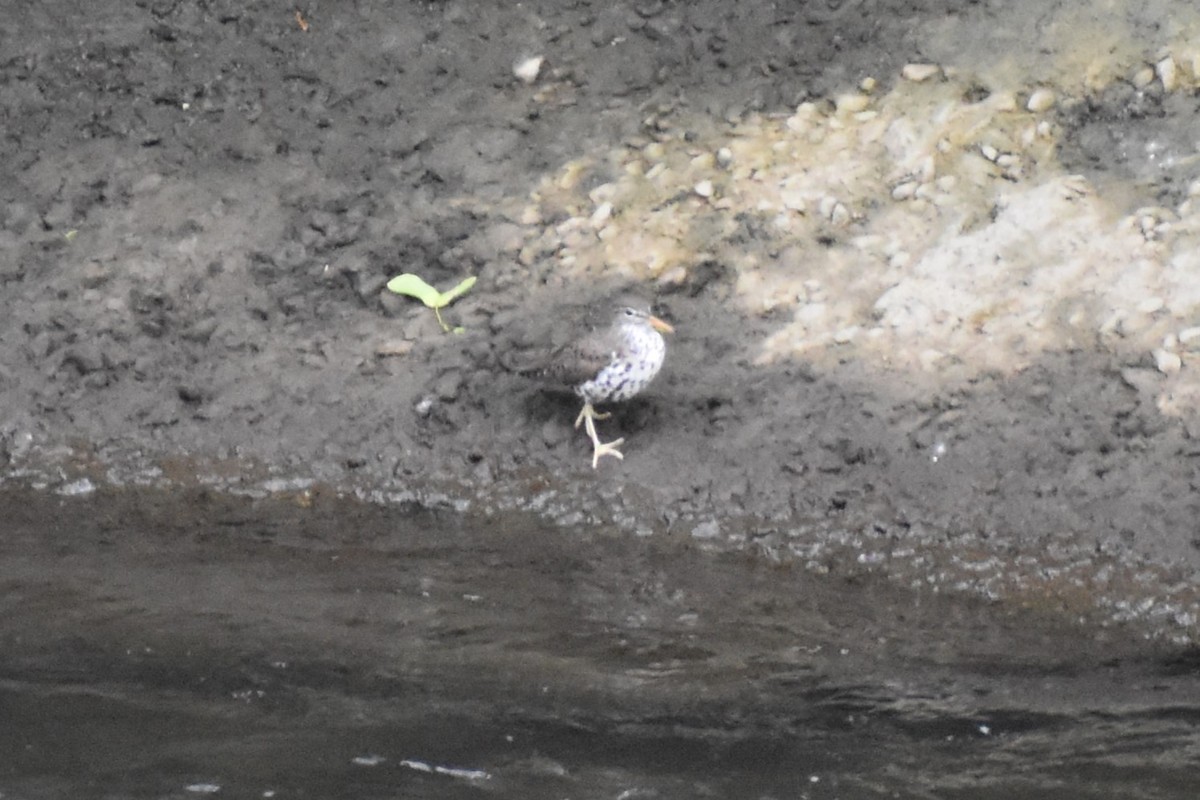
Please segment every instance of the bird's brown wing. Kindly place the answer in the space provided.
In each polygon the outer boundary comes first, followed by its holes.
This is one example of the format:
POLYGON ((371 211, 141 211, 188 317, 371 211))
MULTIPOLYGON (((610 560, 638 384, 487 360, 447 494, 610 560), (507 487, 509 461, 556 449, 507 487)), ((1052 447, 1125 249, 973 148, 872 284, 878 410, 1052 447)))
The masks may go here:
POLYGON ((611 334, 606 331, 594 331, 588 335, 558 350, 548 361, 545 371, 546 376, 567 386, 573 387, 592 379, 605 367, 610 364, 616 345, 611 334))

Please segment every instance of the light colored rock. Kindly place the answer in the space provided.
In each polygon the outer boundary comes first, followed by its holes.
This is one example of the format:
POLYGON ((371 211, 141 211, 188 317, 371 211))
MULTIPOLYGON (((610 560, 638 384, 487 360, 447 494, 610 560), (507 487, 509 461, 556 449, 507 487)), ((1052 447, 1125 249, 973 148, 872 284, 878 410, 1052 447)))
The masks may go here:
POLYGON ((834 342, 838 344, 847 344, 853 341, 860 334, 862 330, 860 326, 855 325, 844 328, 834 333, 833 338, 834 342))
POLYGON ((802 192, 798 189, 789 187, 780 191, 780 199, 784 207, 790 210, 800 213, 804 213, 807 208, 807 204, 802 192))
POLYGON ((1000 154, 997 148, 987 144, 980 145, 980 152, 983 157, 989 161, 994 162, 996 161, 1000 154))
POLYGON ((906 181, 893 188, 891 195, 894 200, 899 201, 903 201, 912 198, 915 194, 919 185, 916 181, 906 181))
POLYGON ((1135 72, 1131 79, 1134 86, 1139 89, 1144 89, 1150 85, 1156 77, 1154 69, 1149 66, 1144 66, 1135 72))
POLYGON ((1162 84, 1163 88, 1168 92, 1173 92, 1179 87, 1179 75, 1177 65, 1173 57, 1168 55, 1157 63, 1155 69, 1157 75, 1162 84))
POLYGON ((942 69, 934 64, 911 63, 904 66, 901 73, 905 79, 915 82, 924 82, 940 74, 942 69))
POLYGON ((527 84, 531 84, 536 81, 541 71, 545 59, 541 56, 535 56, 518 59, 514 64, 513 72, 516 77, 527 84))
POLYGON ((712 181, 707 179, 699 182, 694 186, 693 190, 695 194, 703 198, 711 198, 713 195, 715 190, 712 181))
POLYGON ((598 228, 602 226, 611 218, 613 210, 613 206, 611 202, 604 202, 597 207, 591 216, 590 221, 593 226, 598 228))
POLYGON ((375 349, 375 355, 378 357, 400 357, 408 355, 413 349, 415 345, 413 341, 405 339, 392 339, 380 343, 375 349))
POLYGON ((1178 340, 1181 346, 1189 350, 1195 350, 1200 349, 1200 326, 1195 327, 1190 327, 1180 331, 1178 334, 1178 340))
POLYGON ((721 147, 716 152, 716 164, 722 168, 728 168, 733 162, 733 154, 729 147, 721 147))
POLYGON ((1154 358, 1157 369, 1164 374, 1169 376, 1177 374, 1182 369, 1182 360, 1180 355, 1161 348, 1154 350, 1152 354, 1154 358))
POLYGON ((842 113, 856 113, 865 110, 869 104, 870 98, 863 94, 846 94, 838 97, 835 102, 838 111, 842 113))
POLYGON ((1038 113, 1046 111, 1054 107, 1056 100, 1055 94, 1051 89, 1044 88, 1039 88, 1032 92, 1025 107, 1031 112, 1038 113))
POLYGON ((1137 309, 1140 313, 1147 314, 1152 314, 1160 310, 1165 307, 1165 302, 1163 298, 1158 296, 1148 298, 1142 301, 1137 305, 1137 309))
POLYGON ((832 224, 839 226, 843 226, 847 224, 851 221, 852 216, 848 208, 843 204, 839 202, 834 205, 829 217, 832 224))

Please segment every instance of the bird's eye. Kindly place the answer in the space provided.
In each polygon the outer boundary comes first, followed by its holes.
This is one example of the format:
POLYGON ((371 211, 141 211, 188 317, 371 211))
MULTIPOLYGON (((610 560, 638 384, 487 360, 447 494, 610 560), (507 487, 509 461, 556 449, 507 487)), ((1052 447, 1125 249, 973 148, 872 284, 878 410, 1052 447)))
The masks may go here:
POLYGON ((637 315, 637 312, 633 309, 628 307, 624 309, 624 314, 627 316, 632 317, 637 315))

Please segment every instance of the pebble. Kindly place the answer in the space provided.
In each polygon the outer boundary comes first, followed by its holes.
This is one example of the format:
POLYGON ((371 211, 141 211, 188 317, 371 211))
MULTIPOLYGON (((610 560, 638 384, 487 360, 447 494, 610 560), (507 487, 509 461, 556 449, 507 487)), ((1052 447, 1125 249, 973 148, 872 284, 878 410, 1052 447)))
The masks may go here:
POLYGON ((901 74, 906 79, 915 82, 923 82, 938 75, 941 71, 939 66, 932 64, 911 63, 904 66, 901 74))
POLYGON ((1196 349, 1200 349, 1200 327, 1190 327, 1183 330, 1178 333, 1178 340, 1181 345, 1190 350, 1196 349))
POLYGON ((896 186, 892 191, 891 195, 894 200, 901 201, 912 198, 916 192, 919 185, 916 181, 907 181, 896 186))
POLYGON ((699 181, 694 187, 694 192, 699 196, 705 198, 711 198, 714 193, 714 186, 711 180, 706 180, 699 181))
POLYGON ((780 191, 780 199, 784 207, 790 210, 800 213, 806 212, 807 204, 800 189, 789 188, 780 191))
POLYGON ((602 202, 596 209, 591 216, 590 221, 594 227, 600 227, 612 217, 613 206, 611 202, 602 202))
POLYGON ((869 103, 869 99, 866 95, 860 94, 848 94, 837 97, 835 104, 838 111, 844 113, 853 113, 860 112, 866 109, 869 103))
POLYGON ((379 357, 398 357, 408 355, 413 349, 415 344, 412 340, 402 339, 392 339, 383 342, 378 345, 375 350, 375 355, 379 357))
POLYGON ((1169 55, 1156 64, 1156 73, 1164 88, 1168 92, 1174 92, 1178 87, 1178 70, 1175 60, 1169 55))
POLYGON ((544 62, 544 57, 538 56, 519 59, 513 66, 513 72, 516 77, 527 84, 532 84, 537 80, 544 62))
POLYGON ((1168 376, 1176 374, 1182 369, 1182 358, 1177 354, 1164 349, 1156 349, 1152 353, 1155 361, 1156 367, 1159 371, 1168 376))
POLYGON ((1151 67, 1146 66, 1134 73, 1131 80, 1134 86, 1139 89, 1144 89, 1152 83, 1155 78, 1155 72, 1151 67))
POLYGON ((716 164, 722 168, 727 168, 733 163, 733 152, 727 147, 721 147, 716 152, 716 164))
POLYGON ((1137 309, 1140 313, 1147 314, 1152 314, 1160 310, 1165 307, 1165 300, 1161 297, 1152 297, 1144 300, 1138 304, 1137 309))
POLYGON ((983 157, 989 161, 994 162, 996 161, 1000 154, 997 148, 990 145, 985 144, 980 146, 980 152, 983 157))
POLYGON ((1055 104, 1056 100, 1055 93, 1049 89, 1045 88, 1039 88, 1031 94, 1026 105, 1027 110, 1031 112, 1038 113, 1046 111, 1052 108, 1055 104))
POLYGON ((860 334, 862 330, 860 326, 855 325, 840 330, 834 333, 833 339, 835 343, 842 344, 846 344, 852 342, 860 334))

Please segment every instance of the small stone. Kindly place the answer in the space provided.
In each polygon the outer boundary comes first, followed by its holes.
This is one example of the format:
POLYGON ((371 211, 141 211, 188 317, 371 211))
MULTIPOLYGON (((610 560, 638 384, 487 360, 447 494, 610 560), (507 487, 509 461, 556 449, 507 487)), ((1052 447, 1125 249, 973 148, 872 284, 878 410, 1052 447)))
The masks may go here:
POLYGON ((602 202, 591 215, 590 222, 594 227, 601 227, 612 217, 613 207, 611 202, 602 202))
POLYGON ((393 339, 382 342, 378 345, 375 350, 376 357, 400 357, 408 355, 413 349, 415 344, 412 340, 402 339, 393 339))
POLYGON ((1055 93, 1049 89, 1045 88, 1039 88, 1031 94, 1026 105, 1027 110, 1031 112, 1038 113, 1046 111, 1050 109, 1055 105, 1056 99, 1055 93))
POLYGON ((1154 358, 1157 369, 1164 374, 1170 376, 1178 373, 1182 367, 1182 359, 1178 354, 1162 349, 1155 349, 1152 354, 1154 358))
POLYGON ((860 81, 859 88, 866 93, 870 93, 874 91, 877 86, 877 82, 875 78, 869 76, 860 81))
POLYGON ((1168 92, 1174 92, 1178 87, 1179 83, 1178 74, 1178 69, 1175 60, 1169 55, 1156 63, 1156 73, 1164 89, 1168 92))
POLYGON ((1137 309, 1140 313, 1147 314, 1153 314, 1165 307, 1165 300, 1161 297, 1152 297, 1144 300, 1138 304, 1137 309))
POLYGON ((532 84, 537 80, 544 62, 544 57, 538 56, 519 59, 513 66, 513 72, 516 77, 527 84, 532 84))
POLYGON ((818 212, 820 216, 826 219, 832 219, 835 210, 839 203, 833 196, 825 195, 818 201, 818 212))
POLYGON ((860 94, 848 94, 837 97, 835 104, 838 111, 844 113, 854 113, 862 111, 866 109, 869 103, 869 99, 866 95, 860 94))
POLYGON ((692 537, 698 539, 713 539, 719 537, 721 532, 719 523, 714 520, 708 520, 695 526, 691 533, 692 537))
POLYGON ((1178 333, 1178 342, 1184 347, 1190 350, 1200 349, 1200 327, 1190 327, 1183 330, 1178 333))
POLYGON ((727 147, 721 147, 716 152, 716 164, 722 168, 727 168, 733 163, 733 152, 727 147))
POLYGON ((135 182, 131 188, 131 193, 135 195, 143 195, 155 191, 161 186, 164 181, 164 177, 158 173, 149 173, 144 176, 135 182))
POLYGON ((836 344, 847 344, 853 341, 861 332, 861 327, 857 325, 844 328, 834 333, 833 339, 836 344))
POLYGON ((986 144, 980 145, 980 152, 983 157, 989 161, 994 162, 996 161, 1000 154, 997 148, 986 144))
POLYGON ((1155 394, 1160 381, 1159 377, 1153 370, 1142 368, 1124 368, 1120 373, 1122 379, 1125 384, 1136 391, 1143 394, 1155 394))
POLYGON ((1132 75, 1132 81, 1134 86, 1139 89, 1144 89, 1152 83, 1155 78, 1155 72, 1150 66, 1145 66, 1132 75))
POLYGON ((941 70, 939 66, 932 64, 911 63, 904 66, 901 74, 906 79, 915 82, 923 82, 940 74, 941 70))
POLYGON ((780 191, 780 199, 784 207, 795 212, 802 213, 806 211, 807 205, 802 193, 799 189, 791 188, 780 191))
POLYGON ((907 181, 896 186, 891 193, 892 198, 897 201, 902 201, 912 198, 916 192, 919 185, 916 181, 907 181))
POLYGON ((714 186, 711 180, 706 179, 699 182, 695 185, 693 191, 699 196, 703 198, 711 198, 714 193, 714 186))

